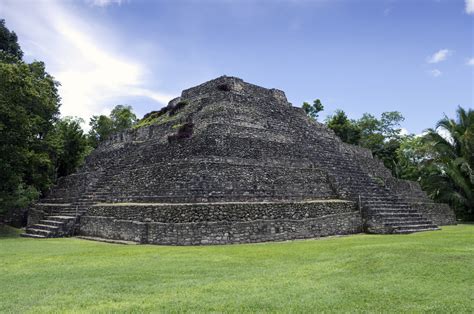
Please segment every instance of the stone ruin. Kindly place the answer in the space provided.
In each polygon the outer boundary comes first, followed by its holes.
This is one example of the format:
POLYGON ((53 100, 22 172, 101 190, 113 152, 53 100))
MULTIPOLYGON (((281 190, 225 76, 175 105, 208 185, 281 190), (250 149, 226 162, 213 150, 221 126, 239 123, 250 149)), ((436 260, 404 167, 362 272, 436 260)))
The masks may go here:
POLYGON ((381 161, 373 158, 369 150, 344 143, 326 126, 309 118, 302 109, 291 105, 282 91, 249 84, 238 78, 223 76, 184 91, 165 108, 147 115, 150 124, 114 135, 98 147, 87 159, 83 167, 76 173, 60 179, 48 195, 30 208, 25 236, 39 238, 77 235, 163 245, 192 245, 242 243, 298 239, 365 232, 383 234, 437 230, 439 225, 455 224, 454 212, 446 205, 434 203, 426 196, 417 183, 395 179, 381 161))

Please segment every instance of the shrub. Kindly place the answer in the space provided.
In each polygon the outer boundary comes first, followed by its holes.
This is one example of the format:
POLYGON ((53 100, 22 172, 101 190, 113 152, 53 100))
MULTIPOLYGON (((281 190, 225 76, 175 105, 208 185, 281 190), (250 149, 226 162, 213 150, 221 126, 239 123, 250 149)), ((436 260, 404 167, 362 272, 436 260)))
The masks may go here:
POLYGON ((169 121, 169 117, 164 115, 171 109, 168 107, 164 107, 157 111, 153 111, 144 115, 144 117, 136 123, 133 127, 135 129, 147 126, 154 124, 159 124, 164 123, 169 121))
POLYGON ((174 106, 169 109, 169 115, 171 116, 175 115, 178 111, 185 107, 188 103, 185 101, 180 101, 174 106))

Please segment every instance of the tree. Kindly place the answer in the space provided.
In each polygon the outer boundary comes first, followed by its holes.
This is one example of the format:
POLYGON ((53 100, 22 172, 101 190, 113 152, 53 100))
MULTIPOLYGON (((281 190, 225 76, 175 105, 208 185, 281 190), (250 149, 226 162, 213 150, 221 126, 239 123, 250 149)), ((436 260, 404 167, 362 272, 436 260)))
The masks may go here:
POLYGON ((0 20, 0 212, 9 211, 14 212, 26 206, 48 190, 58 177, 70 174, 79 166, 90 149, 87 145, 87 139, 80 126, 81 120, 70 118, 59 119, 60 99, 57 88, 59 84, 47 71, 44 62, 35 61, 29 64, 22 61, 23 52, 18 44, 16 34, 7 30, 4 20, 0 20))
POLYGON ((392 173, 397 176, 398 163, 397 152, 402 139, 400 125, 404 118, 399 111, 383 112, 380 119, 378 119, 373 115, 365 113, 360 119, 355 121, 355 123, 361 132, 359 144, 360 145, 371 150, 373 154, 379 158, 384 162, 385 166, 392 170, 392 173))
POLYGON ((89 132, 89 137, 90 143, 92 147, 97 147, 99 143, 103 141, 111 135, 114 131, 113 126, 113 121, 109 117, 104 115, 94 116, 90 119, 89 125, 92 127, 89 132))
POLYGON ((117 105, 111 112, 110 117, 112 121, 114 132, 117 132, 131 128, 137 121, 137 117, 133 112, 131 106, 123 105, 117 105))
POLYGON ((402 139, 399 147, 396 152, 398 161, 397 168, 397 173, 399 178, 409 180, 421 182, 421 179, 428 174, 427 169, 425 166, 425 162, 430 159, 432 155, 432 151, 428 144, 427 146, 422 136, 417 136, 409 135, 402 139))
POLYGON ((89 134, 90 142, 92 147, 97 147, 99 143, 103 141, 107 138, 113 133, 122 131, 130 128, 137 122, 137 118, 133 111, 131 106, 121 105, 117 105, 111 112, 110 117, 105 115, 95 116, 92 117, 89 123, 91 127, 89 134))
POLYGON ((15 34, 6 28, 4 20, 0 20, 0 211, 24 207, 43 192, 47 191, 54 179, 54 165, 51 158, 51 145, 46 139, 52 130, 59 114, 60 100, 57 89, 58 83, 46 71, 44 63, 36 61, 30 64, 25 63, 21 59, 23 55, 15 34))
POLYGON ((51 130, 59 112, 60 100, 57 90, 58 83, 46 72, 43 62, 35 62, 29 64, 19 61, 15 63, 0 62, 0 198, 0 210, 22 205, 17 202, 25 197, 35 197, 39 194, 35 191, 42 192, 46 191, 52 182, 53 166, 49 154, 49 147, 45 138, 51 130))
POLYGON ((347 143, 357 145, 359 142, 361 134, 361 131, 353 121, 349 120, 347 116, 344 111, 340 110, 336 110, 334 115, 330 116, 326 119, 326 125, 335 132, 336 135, 343 141, 347 143))
POLYGON ((314 100, 312 105, 306 102, 303 103, 302 107, 306 113, 309 117, 315 120, 319 117, 319 112, 323 111, 324 109, 324 107, 319 99, 315 99, 317 100, 314 100))
POLYGON ((88 139, 81 127, 82 119, 70 117, 66 117, 56 122, 54 129, 49 135, 48 139, 53 149, 51 153, 55 166, 57 176, 59 177, 68 175, 72 173, 83 163, 84 159, 90 152, 92 148, 88 144, 88 139))
POLYGON ((0 19, 0 51, 2 51, 9 55, 13 56, 19 60, 21 60, 23 56, 23 53, 18 43, 18 39, 16 35, 13 31, 10 31, 6 28, 4 19, 0 19))
POLYGON ((429 129, 424 137, 425 143, 431 147, 433 153, 427 161, 426 166, 430 171, 429 175, 422 179, 422 185, 435 200, 448 203, 455 209, 459 217, 470 220, 474 220, 474 111, 471 109, 466 110, 458 106, 457 113, 457 120, 450 119, 446 116, 438 122, 435 129, 429 129))

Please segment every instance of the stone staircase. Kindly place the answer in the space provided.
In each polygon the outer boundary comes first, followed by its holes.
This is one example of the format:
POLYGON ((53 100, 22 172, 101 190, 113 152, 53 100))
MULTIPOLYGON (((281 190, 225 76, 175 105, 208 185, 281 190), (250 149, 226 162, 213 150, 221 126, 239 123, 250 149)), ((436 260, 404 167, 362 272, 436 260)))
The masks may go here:
POLYGON ((362 206, 366 213, 366 227, 368 232, 373 233, 408 233, 424 231, 438 230, 439 228, 415 209, 413 209, 407 204, 394 197, 386 196, 381 193, 378 195, 366 196, 363 201, 361 199, 362 206))
POLYGON ((45 219, 39 221, 39 223, 27 227, 25 233, 21 234, 22 237, 37 238, 44 238, 63 237, 69 235, 74 228, 76 222, 77 216, 54 215, 50 215, 45 217, 45 219))
MULTIPOLYGON (((350 199, 358 202, 365 222, 365 228, 368 233, 381 233, 385 234, 389 233, 400 234, 426 231, 439 230, 439 228, 417 210, 412 208, 408 203, 395 193, 385 186, 375 178, 370 176, 357 165, 351 162, 350 156, 337 160, 327 158, 325 163, 331 170, 331 180, 336 190, 340 193, 341 197, 350 199)), ((379 162, 374 159, 374 163, 379 162)))
MULTIPOLYGON (((94 191, 97 187, 99 182, 99 178, 104 175, 104 171, 98 171, 96 175, 91 178, 83 193, 77 193, 81 196, 66 206, 57 206, 52 208, 38 223, 27 226, 25 233, 21 234, 22 237, 37 238, 50 238, 70 236, 75 234, 75 231, 80 221, 80 218, 95 201, 93 201, 94 197, 94 191)), ((46 202, 53 200, 57 200, 57 198, 47 198, 42 201, 48 203, 46 202)))

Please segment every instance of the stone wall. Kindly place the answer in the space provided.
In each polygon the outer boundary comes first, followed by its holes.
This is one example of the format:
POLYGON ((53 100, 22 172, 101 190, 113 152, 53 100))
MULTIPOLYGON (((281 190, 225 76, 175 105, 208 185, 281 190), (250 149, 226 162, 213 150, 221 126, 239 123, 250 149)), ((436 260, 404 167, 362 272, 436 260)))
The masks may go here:
POLYGON ((247 221, 259 219, 289 219, 298 220, 336 214, 343 214, 356 210, 354 202, 331 200, 319 200, 317 201, 287 202, 250 202, 202 203, 174 204, 142 204, 138 203, 130 204, 98 204, 89 208, 86 215, 91 216, 113 217, 117 219, 122 219, 138 221, 148 221, 178 223, 191 222, 216 221, 247 221))
POLYGON ((28 218, 28 223, 26 224, 31 225, 38 224, 40 220, 44 219, 44 218, 46 215, 46 213, 41 209, 34 206, 29 209, 28 218))
POLYGON ((316 202, 268 203, 189 204, 179 204, 155 206, 149 205, 101 205, 93 206, 81 220, 80 234, 84 235, 133 241, 144 243, 182 245, 242 243, 299 239, 362 232, 362 219, 355 203, 342 201, 320 201, 316 202))

